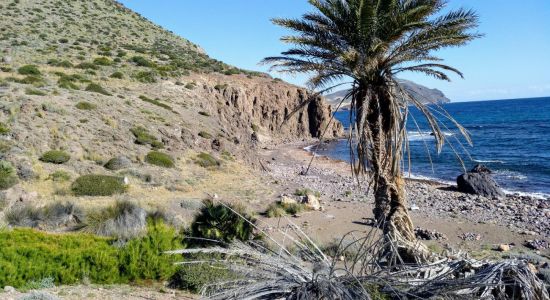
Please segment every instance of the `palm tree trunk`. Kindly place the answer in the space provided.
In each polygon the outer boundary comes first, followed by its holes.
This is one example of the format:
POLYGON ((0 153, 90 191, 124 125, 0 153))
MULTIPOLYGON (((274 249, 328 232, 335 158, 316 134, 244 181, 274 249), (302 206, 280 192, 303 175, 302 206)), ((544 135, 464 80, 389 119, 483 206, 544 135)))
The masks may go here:
POLYGON ((384 110, 382 106, 384 102, 383 98, 388 94, 383 92, 373 94, 367 103, 365 125, 369 127, 371 138, 371 147, 369 156, 370 168, 373 177, 375 201, 373 212, 376 220, 382 229, 386 240, 392 248, 387 252, 397 252, 403 261, 414 262, 421 260, 426 260, 427 248, 418 242, 415 236, 413 224, 407 209, 407 202, 404 187, 404 183, 399 165, 395 174, 395 167, 392 163, 392 158, 395 154, 387 137, 389 120, 383 119, 390 117, 384 110))

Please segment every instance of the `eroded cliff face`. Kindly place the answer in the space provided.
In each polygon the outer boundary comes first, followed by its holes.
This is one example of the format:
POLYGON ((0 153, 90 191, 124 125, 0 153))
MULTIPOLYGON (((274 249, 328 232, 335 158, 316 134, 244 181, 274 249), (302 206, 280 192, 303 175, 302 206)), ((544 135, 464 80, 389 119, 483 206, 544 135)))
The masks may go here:
POLYGON ((305 89, 286 83, 268 78, 258 78, 250 79, 241 77, 225 78, 211 78, 210 83, 203 86, 203 95, 207 98, 211 98, 216 100, 209 103, 215 104, 209 108, 218 115, 224 131, 232 134, 243 140, 253 140, 257 138, 262 142, 278 143, 320 137, 325 133, 323 137, 329 139, 343 135, 343 126, 335 120, 331 121, 332 109, 321 97, 314 95, 305 89), (212 86, 212 79, 216 84, 212 86), (223 83, 217 82, 224 79, 223 83))

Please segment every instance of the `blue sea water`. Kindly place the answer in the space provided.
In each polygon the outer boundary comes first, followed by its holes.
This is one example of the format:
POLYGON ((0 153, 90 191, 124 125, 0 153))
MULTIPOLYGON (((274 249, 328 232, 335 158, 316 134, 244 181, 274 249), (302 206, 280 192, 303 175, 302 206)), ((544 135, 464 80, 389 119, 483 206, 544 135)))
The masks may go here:
MULTIPOLYGON (((425 120, 417 110, 413 109, 411 113, 417 122, 418 128, 409 117, 408 128, 411 153, 411 177, 435 179, 444 182, 455 182, 457 176, 464 172, 464 168, 454 153, 453 148, 458 152, 468 170, 477 164, 484 164, 494 171, 494 179, 507 191, 534 194, 550 198, 550 97, 545 98, 451 103, 443 105, 444 109, 469 131, 473 141, 473 147, 469 147, 449 121, 443 121, 448 128, 443 128, 447 137, 447 142, 439 156, 436 152, 434 139, 425 120), (457 140, 461 141, 464 147, 459 144, 457 140)), ((313 148, 314 153, 348 161, 350 157, 347 140, 340 140, 330 144, 313 148)), ((335 116, 347 128, 349 124, 349 111, 336 112, 335 116)), ((407 162, 405 161, 405 175, 409 176, 407 162)))

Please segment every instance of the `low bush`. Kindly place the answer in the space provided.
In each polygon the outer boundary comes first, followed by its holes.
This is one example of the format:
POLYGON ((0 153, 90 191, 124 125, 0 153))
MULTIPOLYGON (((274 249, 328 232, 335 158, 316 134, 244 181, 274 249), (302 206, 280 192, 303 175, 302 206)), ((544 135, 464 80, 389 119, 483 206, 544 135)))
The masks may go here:
POLYGON ((93 70, 97 70, 98 68, 98 66, 92 63, 88 62, 83 62, 77 65, 76 64, 76 68, 83 69, 93 70))
MULTIPOLYGON (((189 233, 191 237, 198 238, 209 239, 228 243, 236 239, 243 241, 248 241, 254 238, 254 227, 252 224, 256 222, 253 217, 246 213, 245 209, 241 206, 233 205, 216 204, 211 200, 208 199, 203 201, 203 206, 191 225, 189 233)), ((190 244, 211 244, 208 242, 190 240, 190 244)))
POLYGON ((226 89, 227 89, 228 85, 229 84, 218 84, 213 88, 216 89, 218 91, 222 91, 226 89))
POLYGON ((97 57, 99 58, 95 58, 93 62, 95 65, 104 66, 109 66, 113 64, 113 63, 109 58, 105 57, 97 57))
MULTIPOLYGON (((237 275, 229 270, 221 264, 214 264, 206 263, 204 264, 196 264, 182 265, 178 267, 174 275, 170 278, 169 287, 175 289, 187 290, 194 293, 199 293, 204 286, 218 282, 233 280, 238 279, 237 275)), ((206 257, 205 259, 211 260, 211 257, 206 257)))
POLYGON ((301 188, 303 189, 296 189, 294 195, 298 196, 302 196, 303 197, 309 195, 315 195, 318 199, 321 195, 319 191, 314 191, 310 189, 306 188, 301 188))
POLYGON ((303 204, 299 203, 284 203, 279 202, 275 203, 272 203, 268 208, 265 213, 265 214, 268 218, 281 217, 288 214, 290 215, 294 215, 299 213, 305 210, 306 208, 307 207, 303 204))
POLYGON ((142 235, 146 229, 146 221, 147 215, 146 211, 134 203, 127 201, 119 201, 113 205, 102 209, 98 209, 88 212, 83 230, 88 233, 92 233, 98 235, 112 237, 121 240, 128 240, 142 235))
POLYGON ((92 92, 102 94, 107 96, 111 96, 111 94, 98 84, 92 83, 90 83, 86 88, 85 90, 89 92, 92 92))
POLYGON ((144 57, 140 56, 134 56, 129 60, 134 63, 138 66, 147 67, 155 67, 155 63, 149 60, 144 57))
POLYGON ((67 172, 63 170, 57 170, 49 175, 47 179, 48 180, 59 182, 69 181, 71 179, 71 175, 67 172))
POLYGON ((133 77, 138 81, 144 83, 153 83, 157 82, 157 73, 153 71, 140 71, 142 72, 137 72, 133 77))
POLYGON ((211 115, 207 112, 203 111, 199 111, 199 114, 204 116, 208 116, 207 117, 211 115))
POLYGON ((175 272, 177 268, 175 262, 181 259, 176 255, 168 255, 163 252, 170 250, 177 250, 182 248, 181 238, 174 228, 167 226, 162 219, 147 218, 147 234, 140 238, 130 241, 119 251, 118 260, 119 268, 121 275, 125 281, 136 282, 144 280, 150 280, 161 281, 170 278, 175 272))
POLYGON ((47 64, 52 66, 59 67, 67 68, 71 68, 74 66, 71 62, 66 60, 62 61, 55 59, 52 59, 48 60, 47 64))
POLYGON ((26 84, 31 84, 36 86, 40 86, 44 84, 44 81, 42 77, 35 75, 29 75, 21 79, 17 79, 16 81, 17 83, 26 84))
POLYGON ((57 284, 76 284, 87 278, 96 283, 116 283, 120 282, 117 260, 117 249, 111 246, 108 239, 96 237, 91 235, 77 234, 57 235, 42 233, 29 229, 15 229, 8 231, 0 231, 0 281, 0 285, 4 286, 9 285, 17 288, 25 286, 29 282, 41 280, 52 276, 57 284))
POLYGON ((78 109, 83 110, 93 110, 97 108, 97 105, 94 104, 86 101, 82 101, 78 103, 77 103, 75 107, 78 109))
POLYGON ((18 227, 26 227, 35 228, 39 226, 43 218, 41 210, 27 204, 28 205, 17 206, 10 208, 5 214, 5 220, 8 225, 18 227))
POLYGON ((161 221, 149 220, 147 227, 147 232, 143 237, 130 241, 122 247, 114 247, 112 239, 80 233, 76 234, 49 234, 30 229, 19 228, 0 231, 0 286, 11 286, 21 289, 36 287, 35 283, 46 282, 62 285, 81 284, 87 282, 95 284, 117 284, 140 283, 153 280, 158 281, 168 280, 176 270, 175 262, 181 260, 178 256, 164 255, 165 251, 178 249, 182 248, 176 231, 161 221))
POLYGON ((0 135, 5 135, 10 133, 11 131, 11 129, 7 126, 8 125, 2 122, 0 122, 0 135))
POLYGON ((147 102, 157 106, 161 107, 170 111, 172 111, 172 109, 173 108, 157 99, 151 99, 143 95, 142 95, 138 98, 145 102, 147 102))
POLYGON ((122 79, 124 78, 124 74, 121 72, 118 71, 113 73, 109 76, 111 77, 109 78, 122 79))
POLYGON ((37 76, 41 75, 41 73, 37 66, 35 65, 26 65, 19 68, 18 69, 18 73, 22 75, 32 75, 37 76))
POLYGON ((145 160, 148 163, 158 166, 168 168, 173 168, 175 165, 174 160, 170 155, 156 151, 151 151, 146 155, 145 160))
POLYGON ((78 196, 110 196, 116 194, 120 194, 126 192, 127 188, 124 182, 123 178, 113 176, 101 175, 85 175, 76 179, 72 184, 71 189, 74 194, 78 196))
POLYGON ((154 149, 159 149, 163 148, 163 144, 153 135, 149 133, 149 131, 145 128, 140 126, 136 126, 138 127, 135 127, 130 130, 135 137, 135 142, 136 144, 145 145, 151 145, 154 149))
POLYGON ((36 89, 29 88, 25 89, 25 94, 27 95, 44 96, 46 95, 46 93, 37 89, 36 89))
POLYGON ((201 131, 197 134, 201 137, 207 139, 211 139, 212 137, 213 136, 209 133, 205 131, 201 131))
POLYGON ((57 164, 61 164, 65 163, 70 160, 70 155, 67 153, 63 151, 57 150, 52 150, 43 154, 39 159, 43 162, 57 164))
POLYGON ((221 165, 220 161, 218 160, 210 154, 203 152, 199 154, 198 154, 195 159, 195 163, 205 168, 208 168, 217 167, 221 165))

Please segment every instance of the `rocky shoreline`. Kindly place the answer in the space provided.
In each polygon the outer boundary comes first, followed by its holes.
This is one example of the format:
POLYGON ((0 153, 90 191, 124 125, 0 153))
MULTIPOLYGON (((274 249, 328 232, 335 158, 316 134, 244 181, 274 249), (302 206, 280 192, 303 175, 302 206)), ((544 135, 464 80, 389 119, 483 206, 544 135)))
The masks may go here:
MULTIPOLYGON (((406 190, 413 219, 416 224, 426 219, 437 218, 450 223, 456 222, 474 224, 482 228, 492 226, 499 227, 494 235, 498 236, 502 232, 510 232, 523 245, 529 248, 528 241, 542 241, 543 247, 534 250, 549 250, 544 247, 550 237, 550 201, 543 199, 515 194, 509 194, 501 198, 489 198, 457 192, 456 187, 437 182, 425 180, 407 179, 406 190)), ((349 165, 345 162, 333 160, 326 157, 316 157, 306 176, 302 175, 313 155, 305 150, 307 143, 297 143, 265 150, 263 156, 268 163, 269 174, 284 186, 306 187, 321 193, 322 205, 327 207, 330 212, 330 206, 335 206, 339 203, 362 203, 371 206, 374 202, 373 194, 368 192, 365 184, 357 184, 357 180, 351 176, 349 165)), ((464 231, 462 240, 473 240, 464 231)), ((492 235, 491 230, 484 235, 492 235)))

